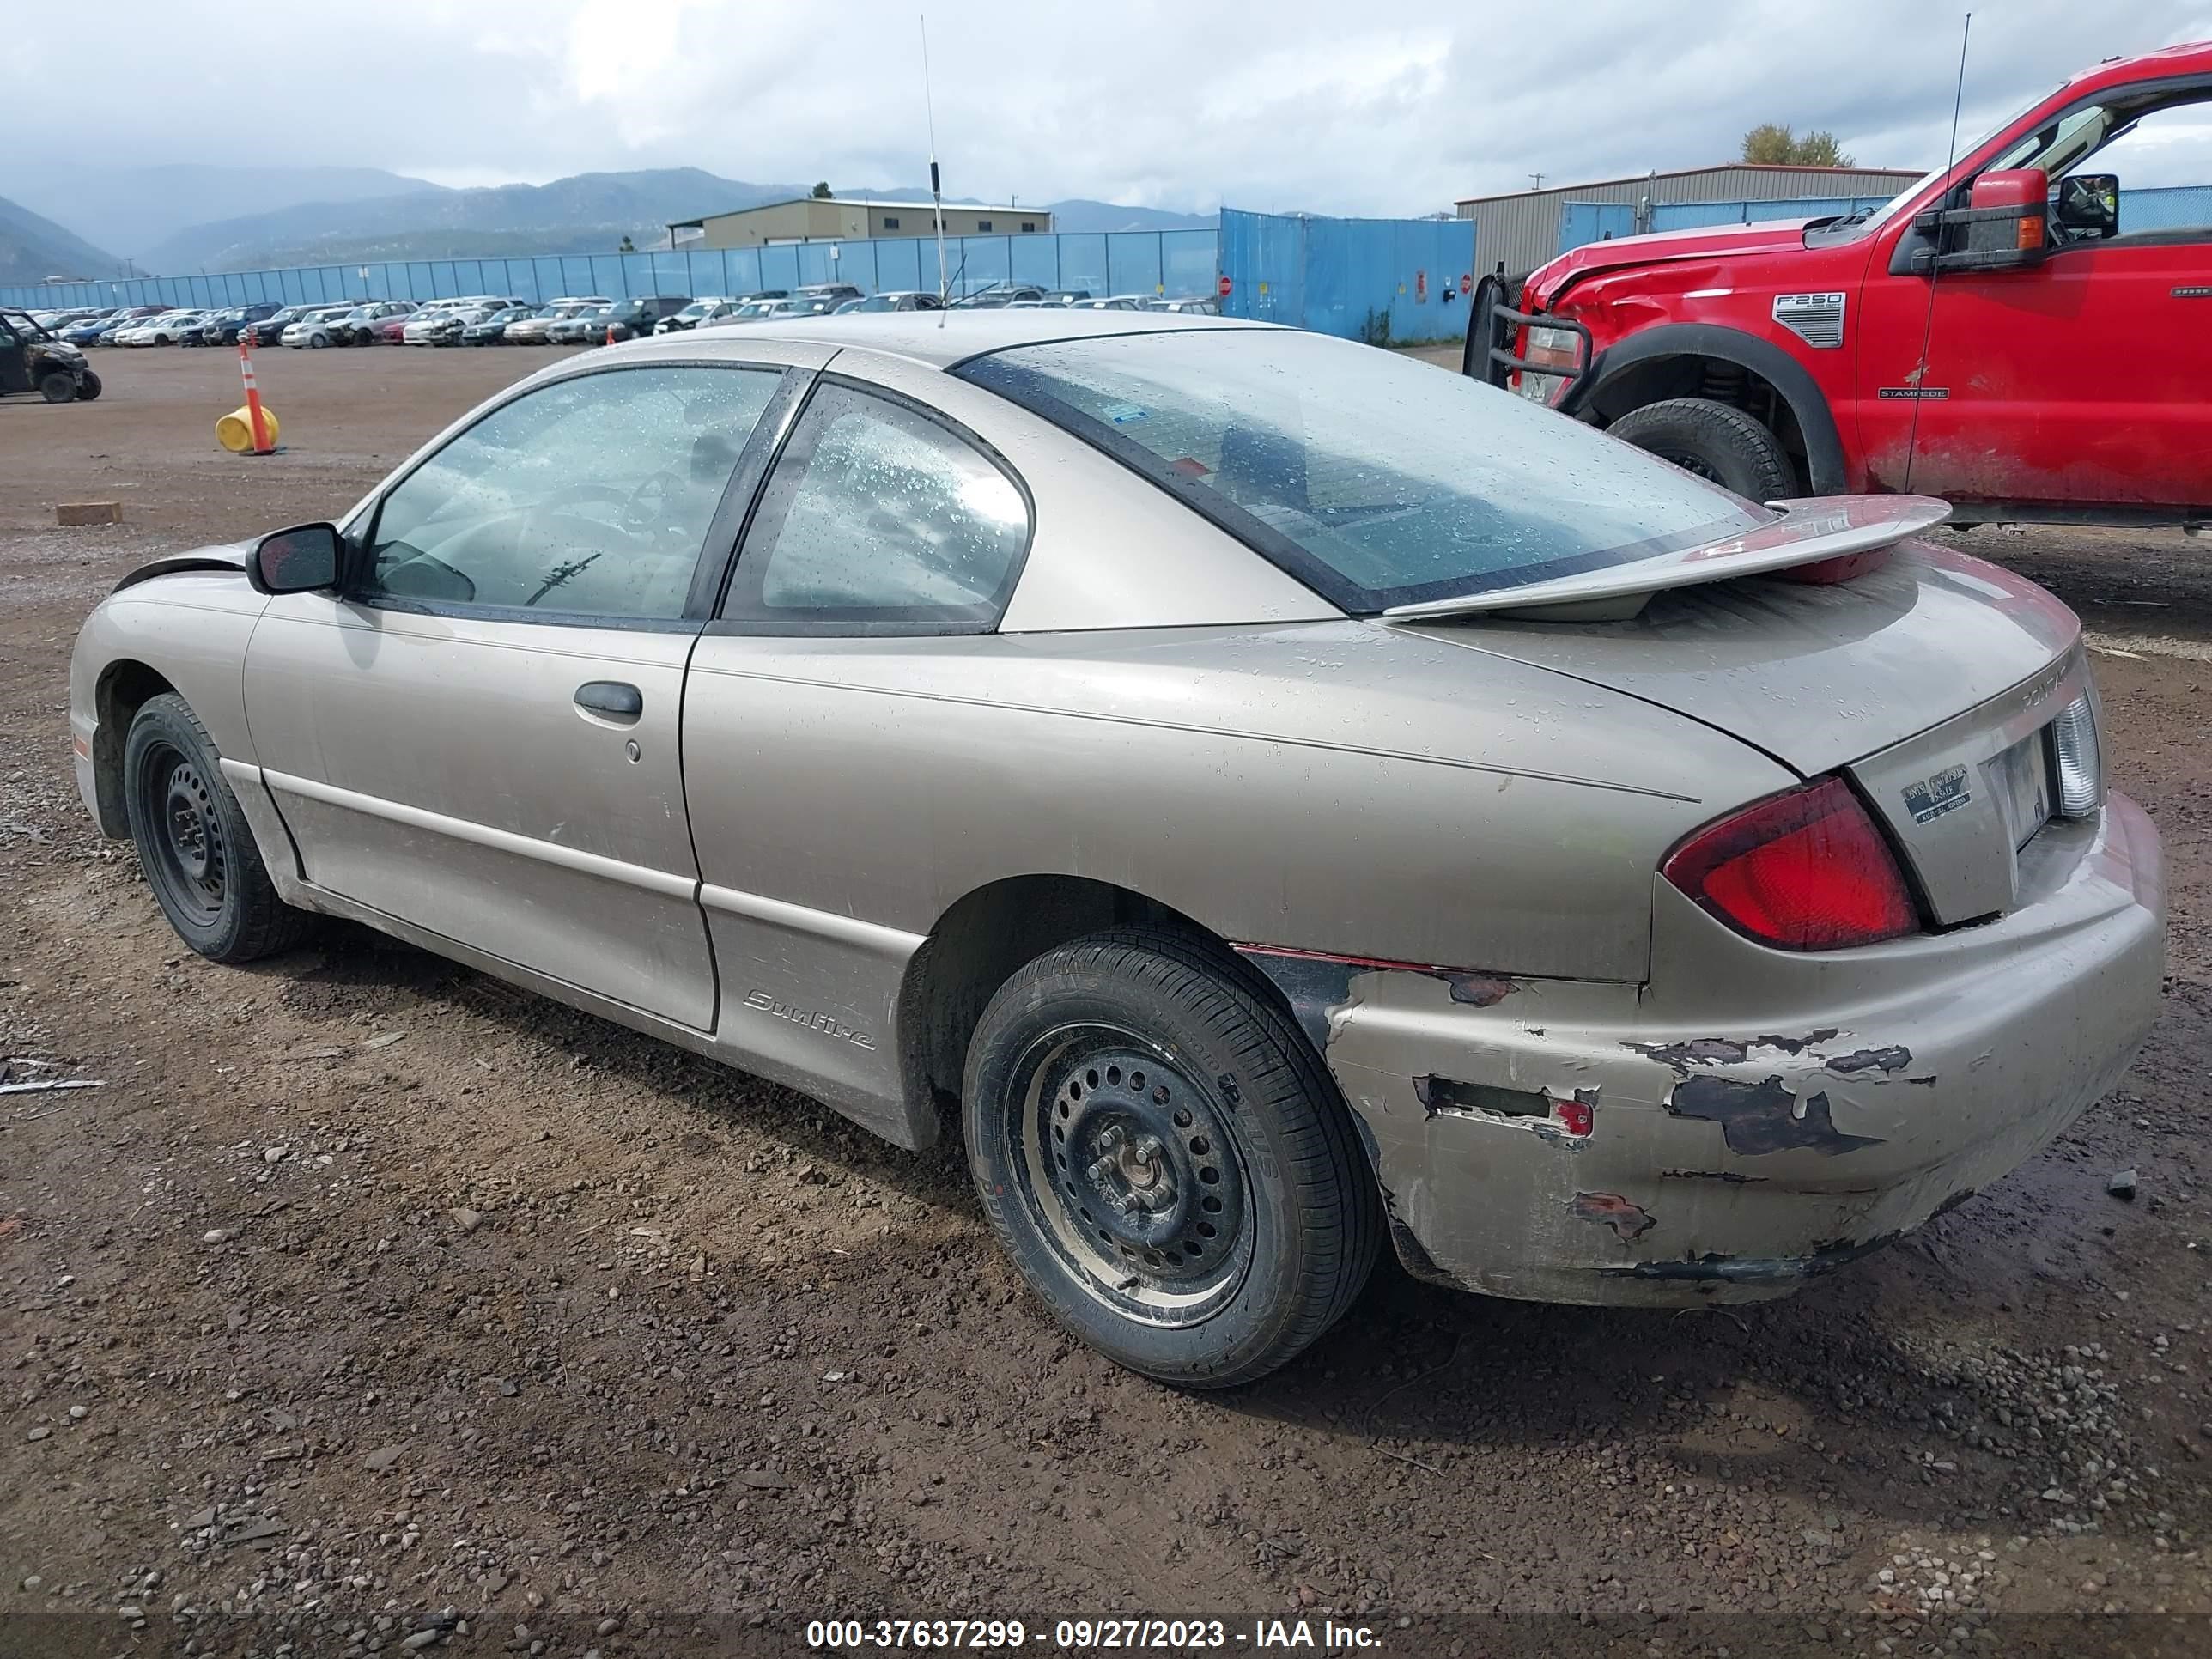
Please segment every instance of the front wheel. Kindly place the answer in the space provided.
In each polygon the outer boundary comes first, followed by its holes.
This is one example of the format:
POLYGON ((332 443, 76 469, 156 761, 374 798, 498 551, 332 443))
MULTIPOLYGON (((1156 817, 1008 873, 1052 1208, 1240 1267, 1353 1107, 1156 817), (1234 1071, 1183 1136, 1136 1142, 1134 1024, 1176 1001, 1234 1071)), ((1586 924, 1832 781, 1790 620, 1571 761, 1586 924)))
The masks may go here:
POLYGON ((124 760, 125 804, 131 834, 148 884, 177 933, 197 953, 220 963, 243 963, 289 948, 307 932, 314 918, 283 902, 271 882, 239 803, 220 770, 220 756, 201 722, 181 696, 166 694, 149 699, 134 717, 125 741, 124 760))
POLYGON ((1803 493, 1779 438, 1757 418, 1729 404, 1700 398, 1662 400, 1630 411, 1610 424, 1608 432, 1699 477, 1757 502, 1797 497, 1803 493))
POLYGON ((990 1224, 1028 1285, 1072 1332, 1120 1364, 1159 1381, 1195 1389, 1231 1386, 1257 1379, 1294 1358, 1340 1319, 1366 1282, 1382 1231, 1378 1196, 1338 1091, 1303 1036, 1235 960, 1164 931, 1124 929, 1094 934, 1048 952, 1015 974, 990 1001, 970 1044, 963 1095, 963 1131, 971 1165, 990 1224))
POLYGON ((322 349, 331 344, 328 337, 319 332, 309 336, 305 343, 307 349, 322 349))
POLYGON ((91 401, 98 398, 103 389, 103 384, 96 373, 88 369, 82 372, 78 377, 76 396, 82 401, 91 401))
POLYGON ((41 395, 49 404, 64 404, 72 400, 77 396, 77 386, 75 376, 66 370, 52 370, 40 376, 39 386, 41 395))

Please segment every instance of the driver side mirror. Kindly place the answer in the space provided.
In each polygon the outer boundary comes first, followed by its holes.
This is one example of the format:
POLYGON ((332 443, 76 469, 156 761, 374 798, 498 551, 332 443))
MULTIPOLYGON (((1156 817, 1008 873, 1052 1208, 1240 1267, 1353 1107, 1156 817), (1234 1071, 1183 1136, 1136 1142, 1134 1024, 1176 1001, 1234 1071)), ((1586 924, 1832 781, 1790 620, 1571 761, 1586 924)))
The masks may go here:
POLYGON ((2060 228, 2081 238, 2110 238, 2119 234, 2119 183, 2116 174, 2072 174, 2061 180, 2056 201, 2056 217, 2060 228))
POLYGON ((272 595, 337 588, 342 574, 344 544, 333 524, 319 521, 267 535, 258 543, 247 566, 250 578, 258 591, 272 595))
POLYGON ((1982 271, 2021 269, 2039 264, 2045 255, 2049 189, 2047 177, 2038 168, 1986 170, 1972 182, 1966 207, 1930 210, 1915 216, 1913 229, 1927 240, 1912 246, 1911 269, 1917 274, 1946 271, 1982 271))

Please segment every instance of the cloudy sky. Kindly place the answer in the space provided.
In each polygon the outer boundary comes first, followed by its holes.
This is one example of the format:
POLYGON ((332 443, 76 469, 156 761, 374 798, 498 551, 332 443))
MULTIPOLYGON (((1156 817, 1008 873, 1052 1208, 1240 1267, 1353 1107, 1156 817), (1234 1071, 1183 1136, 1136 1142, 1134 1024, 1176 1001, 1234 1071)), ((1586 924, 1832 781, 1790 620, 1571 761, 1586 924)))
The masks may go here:
MULTIPOLYGON (((1625 173, 1732 158, 1744 129, 1765 119, 1834 130, 1861 163, 1922 168, 1944 159, 1962 9, 1921 0, 1589 0, 1554 7, 1498 3, 1373 6, 1279 0, 1263 6, 1049 0, 939 0, 928 18, 938 145, 950 193, 1036 201, 1079 195, 1182 210, 1234 206, 1375 214, 1433 211, 1458 197, 1625 173)), ((545 179, 581 171, 685 164, 760 183, 828 179, 847 188, 923 182, 927 141, 916 9, 864 0, 381 0, 368 9, 315 0, 228 0, 219 9, 167 0, 112 0, 100 9, 98 50, 63 75, 15 75, 0 106, 0 153, 46 166, 225 161, 247 143, 264 161, 374 165, 453 185, 545 179)), ((2212 36, 2212 0, 1984 0, 1974 21, 1962 138, 1973 137, 2064 76, 2104 56, 2212 36)), ((2212 181, 2212 133, 2203 130, 2136 161, 2130 184, 2212 181)))

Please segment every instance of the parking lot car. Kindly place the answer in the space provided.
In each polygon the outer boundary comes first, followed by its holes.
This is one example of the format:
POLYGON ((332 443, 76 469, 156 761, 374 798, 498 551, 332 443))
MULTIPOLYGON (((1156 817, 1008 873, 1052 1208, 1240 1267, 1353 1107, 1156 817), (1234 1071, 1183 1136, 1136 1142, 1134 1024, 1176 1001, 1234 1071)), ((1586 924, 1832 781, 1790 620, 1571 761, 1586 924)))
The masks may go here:
POLYGON ((1146 296, 1141 300, 1140 309, 1185 315, 1220 315, 1218 299, 1207 296, 1184 296, 1167 297, 1146 296))
POLYGON ((939 297, 935 292, 915 291, 890 291, 843 301, 836 309, 836 314, 872 314, 880 313, 938 309, 942 305, 939 297))
POLYGON ((1943 514, 1919 497, 1753 502, 1497 390, 1350 341, 1219 319, 1000 312, 777 322, 581 354, 526 380, 430 441, 340 523, 172 555, 128 576, 81 631, 69 699, 80 790, 105 832, 134 838, 151 892, 186 943, 219 962, 279 951, 319 912, 342 915, 805 1091, 909 1148, 958 1126, 988 1220, 1030 1285, 1081 1337, 1148 1376, 1223 1386, 1283 1364, 1344 1312, 1385 1237, 1420 1276, 1504 1296, 1680 1307, 1774 1295, 1838 1267, 2003 1175, 2120 1078, 2158 1009, 2163 963, 2160 853, 2145 814, 2105 783, 2096 696, 2075 617, 2030 581, 1916 535, 1943 514))
POLYGON ((133 348, 174 345, 201 326, 204 320, 202 313, 191 311, 173 311, 138 322, 115 336, 115 343, 133 348))
POLYGON ((1147 296, 1130 295, 1089 298, 1069 302, 1069 308, 1081 310, 1138 311, 1151 308, 1145 303, 1147 296))
POLYGON ((660 319, 654 326, 653 333, 665 334, 689 331, 713 317, 725 314, 736 305, 737 301, 726 296, 708 295, 695 297, 678 311, 660 319))
POLYGON ((38 323, 27 311, 0 308, 0 393, 37 392, 48 404, 96 399, 103 388, 100 378, 90 368, 82 350, 38 323))
POLYGON ((611 302, 581 308, 552 323, 547 331, 547 341, 555 345, 599 344, 605 343, 613 314, 614 307, 611 302))
POLYGON ((198 343, 211 345, 234 345, 247 325, 253 325, 258 340, 271 341, 289 319, 286 308, 272 303, 258 302, 252 305, 231 307, 210 313, 198 333, 198 343))
POLYGON ((803 285, 793 290, 788 297, 811 301, 827 301, 830 312, 848 301, 865 298, 864 291, 855 284, 845 282, 803 285))
POLYGON ((359 304, 332 319, 328 328, 331 344, 358 346, 386 343, 381 326, 397 318, 401 325, 418 309, 415 302, 407 301, 381 301, 359 304))
POLYGON ((284 306, 266 318, 250 323, 248 326, 255 344, 272 346, 280 343, 285 330, 308 313, 313 307, 304 305, 284 306))
MULTIPOLYGON (((615 303, 607 319, 617 341, 640 337, 657 332, 659 325, 682 313, 691 302, 688 296, 633 296, 615 303)), ((600 337, 603 342, 606 336, 603 329, 600 337)))
POLYGON ((1042 301, 1046 298, 1045 290, 1032 285, 994 285, 952 300, 951 303, 953 307, 963 309, 984 309, 1002 308, 1017 301, 1042 301))
POLYGON ((2118 175, 2088 167, 2163 166, 2212 119, 2212 42, 2105 61, 2073 79, 1872 212, 1619 237, 1571 250, 1520 280, 1498 273, 1475 284, 1464 368, 1759 499, 1818 491, 1924 491, 1954 501, 1960 523, 2045 519, 2078 523, 2212 523, 2212 214, 2197 210, 2193 222, 2130 225, 2118 175), (2111 341, 2142 343, 2114 360, 2111 341))
POLYGON ((352 303, 306 308, 281 332, 281 343, 295 349, 322 349, 337 343, 337 324, 354 309, 352 303))
POLYGON ((448 300, 428 303, 402 319, 398 335, 400 343, 411 345, 443 345, 458 343, 462 329, 499 309, 501 302, 470 300, 448 300))
POLYGON ((754 324, 765 319, 774 313, 775 307, 785 302, 781 297, 759 295, 749 297, 729 309, 722 314, 707 319, 700 327, 716 329, 754 324))
POLYGON ((550 332, 555 325, 612 304, 604 297, 563 296, 548 302, 532 317, 510 325, 503 337, 508 344, 550 344, 550 332))
POLYGON ((509 325, 524 321, 535 314, 534 308, 526 304, 515 303, 503 307, 463 324, 459 333, 459 343, 472 346, 506 344, 505 333, 509 325))
POLYGON ((66 343, 81 347, 98 343, 104 334, 112 328, 121 326, 121 319, 112 313, 96 316, 70 325, 58 331, 58 336, 66 343))

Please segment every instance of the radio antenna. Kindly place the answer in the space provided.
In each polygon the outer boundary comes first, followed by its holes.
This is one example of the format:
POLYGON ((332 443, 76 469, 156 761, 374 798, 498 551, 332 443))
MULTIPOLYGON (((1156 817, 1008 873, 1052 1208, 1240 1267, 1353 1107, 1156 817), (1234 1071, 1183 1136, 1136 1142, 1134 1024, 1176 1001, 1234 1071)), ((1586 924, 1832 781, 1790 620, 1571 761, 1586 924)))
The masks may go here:
POLYGON ((935 234, 939 267, 939 326, 943 327, 945 310, 949 307, 949 287, 939 171, 935 149, 933 118, 933 99, 931 90, 927 33, 926 13, 918 15, 921 27, 923 74, 929 138, 929 172, 934 216, 935 234))
POLYGON ((1932 328, 1943 241, 1941 204, 1948 201, 1952 187, 1951 173, 1956 166, 1959 126, 1972 13, 1969 9, 1965 15, 1954 95, 1954 108, 1942 191, 1938 198, 1938 216, 1929 271, 1929 289, 1919 360, 1912 386, 1913 396, 1902 493, 1910 494, 1912 471, 1917 455, 1917 434, 1922 404, 1929 394, 1927 380, 1930 368, 1929 355, 1932 344, 1932 328))

